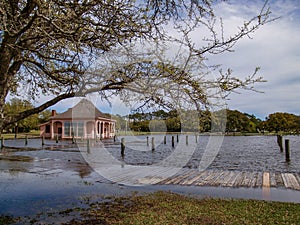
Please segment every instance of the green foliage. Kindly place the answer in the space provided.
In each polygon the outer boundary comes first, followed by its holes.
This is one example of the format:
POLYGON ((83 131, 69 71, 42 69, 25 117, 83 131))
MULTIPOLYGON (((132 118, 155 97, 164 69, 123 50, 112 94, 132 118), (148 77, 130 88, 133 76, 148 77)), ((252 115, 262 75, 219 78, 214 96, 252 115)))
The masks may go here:
POLYGON ((270 114, 266 119, 265 123, 263 124, 266 130, 267 129, 268 131, 283 132, 295 132, 299 133, 300 129, 300 117, 293 114, 288 113, 276 112, 277 113, 270 114))
POLYGON ((122 130, 126 130, 126 122, 125 117, 124 119, 121 115, 117 114, 118 115, 111 115, 112 117, 112 119, 116 120, 116 130, 118 131, 122 130))
POLYGON ((172 132, 180 132, 181 130, 181 124, 180 119, 178 116, 176 117, 167 118, 166 121, 167 131, 172 132))
MULTIPOLYGON (((14 98, 9 101, 11 102, 6 103, 5 108, 5 113, 6 117, 13 117, 17 115, 21 112, 34 108, 34 106, 27 100, 22 100, 15 98, 14 98)), ((39 122, 40 124, 39 116, 36 114, 30 116, 25 119, 21 120, 14 124, 7 127, 6 128, 7 131, 11 130, 11 131, 15 132, 15 129, 18 129, 18 132, 28 132, 32 129, 37 129, 39 122)))
POLYGON ((243 113, 237 110, 231 110, 227 109, 226 111, 220 111, 212 113, 208 111, 203 111, 199 113, 192 111, 182 111, 180 117, 175 110, 167 112, 161 110, 150 113, 137 113, 129 115, 130 121, 130 130, 147 132, 151 131, 158 131, 179 132, 183 131, 192 132, 210 132, 212 128, 212 121, 215 127, 219 127, 223 126, 222 124, 226 122, 226 132, 232 132, 251 133, 262 132, 266 130, 273 132, 290 132, 299 133, 300 129, 300 117, 293 114, 285 113, 275 113, 271 114, 263 121, 253 115, 247 113, 243 113), (198 114, 198 118, 191 119, 198 114), (181 126, 184 125, 184 128, 181 126))
POLYGON ((257 127, 261 121, 254 116, 255 115, 250 115, 246 113, 242 113, 236 110, 227 110, 227 116, 226 127, 226 131, 231 132, 248 132, 252 133, 253 132, 257 132, 257 127))
POLYGON ((52 114, 51 110, 45 110, 40 113, 39 114, 39 123, 44 123, 48 121, 49 121, 49 120, 52 115, 52 114))
MULTIPOLYGON (((12 132, 16 133, 21 132, 25 132, 27 133, 31 131, 29 130, 34 130, 38 129, 38 125, 45 122, 49 121, 49 120, 51 116, 52 115, 50 110, 45 110, 38 114, 34 114, 26 118, 8 126, 5 128, 7 133, 12 132)), ((12 98, 10 101, 5 104, 5 108, 4 113, 7 118, 12 117, 12 118, 20 113, 34 108, 33 104, 29 101, 16 98, 12 98)))

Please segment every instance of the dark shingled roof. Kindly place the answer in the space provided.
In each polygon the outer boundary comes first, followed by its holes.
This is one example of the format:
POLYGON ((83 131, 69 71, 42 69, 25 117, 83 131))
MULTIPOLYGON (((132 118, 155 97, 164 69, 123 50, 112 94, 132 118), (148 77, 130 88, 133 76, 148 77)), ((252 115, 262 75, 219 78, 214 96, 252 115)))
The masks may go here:
POLYGON ((110 116, 103 113, 97 109, 93 103, 86 99, 82 99, 81 101, 72 108, 70 108, 66 111, 55 116, 51 117, 51 119, 92 119, 99 118, 99 117, 111 120, 112 119, 110 116))

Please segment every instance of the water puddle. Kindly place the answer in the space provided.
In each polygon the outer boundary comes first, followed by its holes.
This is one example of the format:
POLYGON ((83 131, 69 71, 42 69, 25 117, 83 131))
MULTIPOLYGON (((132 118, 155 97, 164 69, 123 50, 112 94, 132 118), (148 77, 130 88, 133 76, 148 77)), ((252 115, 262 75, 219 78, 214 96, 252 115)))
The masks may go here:
MULTIPOLYGON (((115 184, 96 173, 87 163, 76 146, 69 143, 62 143, 48 142, 47 146, 42 146, 39 139, 28 143, 30 148, 24 147, 23 140, 19 143, 6 141, 6 145, 16 145, 19 149, 7 149, 0 153, 0 215, 8 215, 37 218, 41 221, 50 223, 65 222, 71 217, 78 215, 76 210, 67 214, 68 210, 78 207, 85 207, 93 201, 108 201, 107 196, 127 195, 134 191, 143 192, 163 190, 198 196, 212 196, 219 197, 261 199, 268 200, 300 202, 300 192, 289 190, 270 188, 267 194, 260 188, 238 188, 204 187, 161 185, 134 187, 115 184), (67 215, 61 216, 58 211, 65 211, 67 215)), ((296 151, 296 146, 300 145, 299 136, 291 137, 291 144, 292 160, 290 164, 286 164, 284 160, 284 154, 280 152, 276 143, 276 137, 225 137, 224 142, 217 156, 210 166, 211 169, 249 171, 261 171, 300 172, 300 151, 296 151)), ((133 165, 150 165, 158 162, 172 154, 173 149, 170 144, 156 143, 156 151, 148 151, 149 147, 146 143, 145 135, 142 141, 131 142, 132 146, 127 145, 124 159, 120 154, 120 143, 109 140, 103 142, 95 143, 92 149, 99 150, 104 147, 117 159, 133 165), (136 148, 145 148, 140 150, 136 148)), ((197 168, 209 137, 201 136, 198 140, 198 147, 185 167, 190 168, 197 168)), ((88 148, 82 143, 77 143, 81 148, 88 148)), ((192 145, 191 139, 187 147, 192 145)))

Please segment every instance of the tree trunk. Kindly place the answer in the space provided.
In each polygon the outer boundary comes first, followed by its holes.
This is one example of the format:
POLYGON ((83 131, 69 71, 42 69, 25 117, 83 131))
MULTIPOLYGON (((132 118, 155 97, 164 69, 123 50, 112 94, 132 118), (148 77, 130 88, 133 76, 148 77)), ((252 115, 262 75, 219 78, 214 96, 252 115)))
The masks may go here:
POLYGON ((0 132, 2 133, 6 119, 4 113, 5 101, 11 87, 13 79, 19 70, 22 64, 21 62, 17 60, 19 52, 19 51, 10 46, 13 46, 17 39, 9 36, 6 32, 3 36, 3 37, 0 49, 0 120, 0 132))

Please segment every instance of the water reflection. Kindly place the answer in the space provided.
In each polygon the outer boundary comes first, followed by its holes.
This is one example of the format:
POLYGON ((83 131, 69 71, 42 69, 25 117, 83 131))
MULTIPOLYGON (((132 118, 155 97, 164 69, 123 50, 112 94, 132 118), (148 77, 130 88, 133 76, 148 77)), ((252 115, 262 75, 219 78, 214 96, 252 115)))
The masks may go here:
POLYGON ((0 171, 9 171, 10 174, 13 175, 20 172, 24 172, 42 174, 54 174, 59 171, 71 171, 76 172, 77 175, 82 178, 89 176, 93 170, 91 168, 85 161, 80 153, 77 149, 71 151, 67 149, 65 151, 61 150, 58 151, 46 150, 26 151, 7 153, 4 155, 0 156, 0 171))

